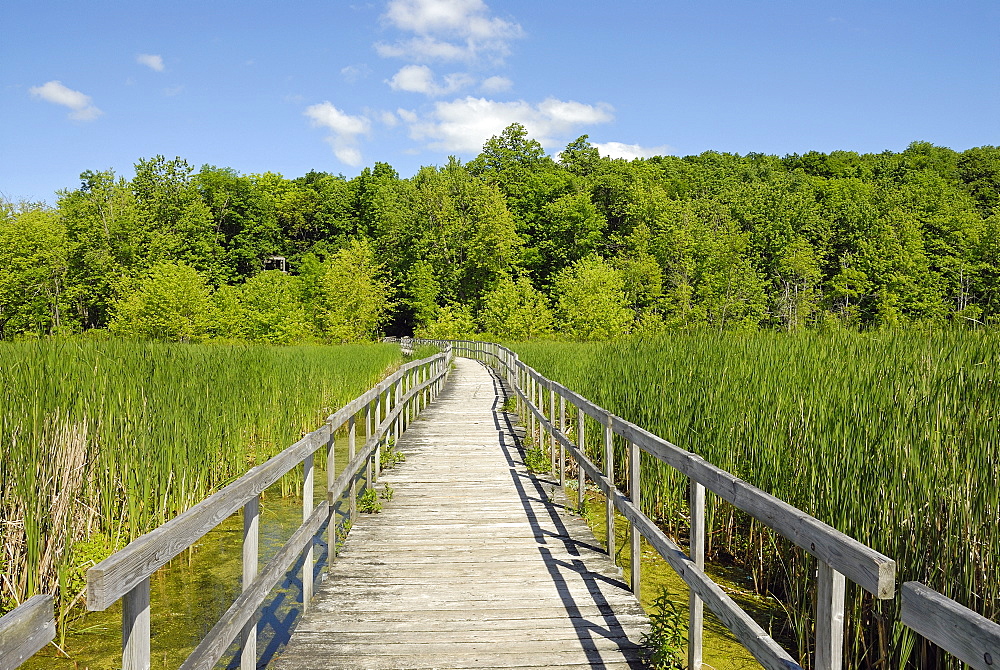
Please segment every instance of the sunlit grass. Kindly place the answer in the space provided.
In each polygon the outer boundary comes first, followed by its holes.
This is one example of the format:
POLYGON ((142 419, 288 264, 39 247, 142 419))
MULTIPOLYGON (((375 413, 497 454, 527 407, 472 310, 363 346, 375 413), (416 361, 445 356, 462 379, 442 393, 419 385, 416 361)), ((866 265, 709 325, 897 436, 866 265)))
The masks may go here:
POLYGON ((80 593, 85 567, 191 506, 316 428, 328 414, 371 387, 402 359, 397 345, 302 346, 298 347, 179 345, 113 341, 50 340, 0 344, 0 575, 0 613, 30 595, 59 587, 64 607, 80 593))
MULTIPOLYGON (((997 369, 1000 352, 997 336, 989 332, 890 332, 785 335, 697 333, 603 344, 527 343, 514 345, 524 361, 611 411, 658 434, 830 524, 897 561, 899 582, 918 579, 994 620, 1000 612, 1000 497, 995 481, 1000 463, 1000 377, 997 369)), ((777 595, 788 606, 790 635, 797 639, 802 658, 810 653, 815 564, 808 556, 740 512, 708 496, 709 557, 744 564, 758 593, 777 595)), ((886 607, 852 587, 849 591, 848 663, 858 668, 884 657, 899 661, 906 643, 891 602, 886 607)), ((685 480, 666 467, 644 459, 644 507, 676 536, 686 532, 685 480)), ((599 462, 600 435, 596 423, 587 439, 588 449, 599 462)), ((625 473, 624 445, 618 445, 616 472, 625 473)))

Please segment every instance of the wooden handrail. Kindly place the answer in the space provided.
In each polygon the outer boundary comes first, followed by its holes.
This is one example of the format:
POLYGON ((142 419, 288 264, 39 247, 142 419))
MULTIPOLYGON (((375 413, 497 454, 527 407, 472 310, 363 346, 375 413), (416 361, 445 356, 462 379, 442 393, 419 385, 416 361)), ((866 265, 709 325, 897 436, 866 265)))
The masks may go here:
POLYGON ((55 638, 54 599, 52 595, 43 594, 31 597, 22 604, 0 618, 0 670, 13 670, 55 638))
POLYGON ((368 482, 374 477, 371 461, 389 436, 398 437, 408 420, 438 393, 449 371, 452 354, 450 345, 442 345, 442 353, 404 365, 376 385, 329 416, 324 424, 264 463, 253 468, 231 484, 102 561, 88 571, 87 607, 91 610, 103 610, 121 598, 123 602, 123 670, 146 670, 149 666, 149 577, 160 568, 242 507, 245 511, 243 592, 182 666, 186 668, 212 668, 232 642, 243 635, 242 668, 256 667, 254 616, 269 592, 298 557, 304 555, 303 578, 304 608, 312 592, 313 539, 325 523, 331 526, 331 562, 335 554, 334 504, 350 488, 353 504, 354 483, 363 468, 368 468, 368 482), (256 567, 259 497, 263 491, 302 462, 305 466, 303 523, 272 560, 258 574, 256 567), (312 465, 314 453, 326 445, 332 462, 334 435, 343 425, 348 425, 352 457, 339 476, 328 478, 327 499, 317 506, 312 506, 312 465), (365 445, 354 454, 354 435, 357 415, 363 412, 366 435, 365 445))
POLYGON ((901 590, 901 622, 905 625, 976 670, 992 670, 1000 665, 1000 624, 991 621, 951 599, 921 583, 911 581, 904 584, 901 590))
MULTIPOLYGON (((798 667, 786 653, 702 571, 703 551, 704 490, 708 490, 762 522, 818 559, 815 669, 838 670, 842 664, 845 594, 845 579, 849 579, 880 599, 892 599, 895 591, 895 561, 804 512, 670 442, 615 415, 568 388, 544 376, 521 361, 515 352, 495 343, 454 340, 413 340, 409 343, 450 344, 456 354, 487 360, 502 372, 528 416, 528 430, 533 434, 536 427, 573 456, 579 466, 581 500, 585 477, 589 476, 605 494, 610 529, 615 508, 628 519, 634 537, 637 532, 649 541, 688 584, 692 592, 689 656, 689 668, 701 668, 701 600, 708 604, 747 649, 767 668, 798 667), (692 556, 687 556, 615 485, 611 454, 615 434, 627 441, 631 449, 641 450, 690 478, 692 497, 692 556), (605 471, 601 470, 554 424, 554 395, 577 407, 580 422, 588 415, 604 427, 605 471), (549 390, 550 417, 546 416, 540 389, 549 390)), ((638 561, 638 542, 632 541, 633 562, 638 561)), ((614 553, 613 536, 609 531, 608 553, 614 553)), ((630 469, 634 477, 640 471, 637 464, 630 469)), ((639 490, 638 482, 629 482, 633 491, 639 490)), ((629 460, 638 460, 637 451, 629 460)))

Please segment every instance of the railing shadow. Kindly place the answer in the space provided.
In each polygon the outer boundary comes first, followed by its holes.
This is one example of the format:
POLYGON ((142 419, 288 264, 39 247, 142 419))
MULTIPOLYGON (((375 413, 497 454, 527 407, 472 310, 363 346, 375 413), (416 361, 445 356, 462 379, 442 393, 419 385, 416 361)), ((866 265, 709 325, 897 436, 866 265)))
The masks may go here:
POLYGON ((534 535, 542 545, 560 546, 575 558, 569 561, 554 556, 551 547, 539 546, 539 554, 555 586, 569 619, 572 623, 581 647, 593 668, 605 668, 599 647, 593 643, 597 638, 611 641, 629 660, 629 667, 642 668, 644 664, 637 658, 635 641, 630 641, 613 605, 606 599, 600 587, 602 584, 630 590, 623 580, 588 570, 583 559, 583 551, 604 553, 604 549, 595 541, 591 543, 573 537, 559 511, 567 507, 553 501, 545 489, 558 487, 557 481, 546 481, 518 469, 525 467, 525 452, 522 441, 523 431, 515 428, 511 415, 502 411, 502 406, 509 393, 506 382, 490 366, 480 363, 489 373, 492 379, 496 398, 492 410, 494 425, 498 432, 500 447, 509 466, 511 477, 534 535), (585 586, 589 595, 585 599, 573 594, 566 572, 575 573, 585 586), (597 617, 587 613, 585 608, 597 608, 597 617), (555 526, 555 532, 543 526, 543 521, 555 526))

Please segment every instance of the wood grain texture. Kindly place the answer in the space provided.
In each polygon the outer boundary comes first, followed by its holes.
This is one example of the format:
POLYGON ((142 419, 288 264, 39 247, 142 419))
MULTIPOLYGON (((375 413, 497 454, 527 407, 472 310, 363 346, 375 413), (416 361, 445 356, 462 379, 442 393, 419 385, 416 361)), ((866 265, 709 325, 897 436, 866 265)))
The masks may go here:
POLYGON ((16 668, 55 638, 54 606, 54 598, 46 594, 31 597, 18 607, 0 618, 0 670, 11 670, 16 668))
POLYGON ((303 617, 278 663, 278 669, 337 668, 591 667, 603 663, 606 668, 639 667, 639 639, 649 620, 584 523, 551 497, 558 479, 540 479, 526 472, 509 417, 501 412, 500 381, 475 362, 460 358, 447 386, 398 442, 407 460, 382 475, 396 493, 377 516, 360 514, 326 583, 319 589, 312 610, 303 617))
POLYGON ((1000 624, 991 621, 919 582, 906 582, 901 589, 901 617, 902 623, 967 664, 977 670, 992 670, 1000 665, 1000 624))

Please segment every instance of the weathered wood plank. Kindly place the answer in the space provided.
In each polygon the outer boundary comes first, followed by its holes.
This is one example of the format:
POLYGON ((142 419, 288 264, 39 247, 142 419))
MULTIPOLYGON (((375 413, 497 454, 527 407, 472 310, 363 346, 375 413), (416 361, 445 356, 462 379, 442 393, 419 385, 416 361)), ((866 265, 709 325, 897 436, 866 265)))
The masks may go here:
POLYGON ((460 360, 446 388, 399 442, 408 460, 382 475, 396 493, 377 516, 360 515, 345 543, 337 563, 279 661, 279 668, 294 670, 305 667, 492 667, 626 665, 638 663, 637 643, 648 619, 584 522, 551 500, 551 491, 527 474, 507 418, 500 419, 497 384, 479 364, 460 360), (357 657, 378 649, 359 663, 357 657))
POLYGON ((0 669, 9 670, 16 668, 55 638, 54 601, 52 595, 44 594, 31 597, 18 607, 0 618, 0 669))
POLYGON ((911 581, 904 584, 901 590, 901 622, 932 642, 977 670, 991 670, 1000 664, 1000 624, 989 620, 921 583, 911 581))

